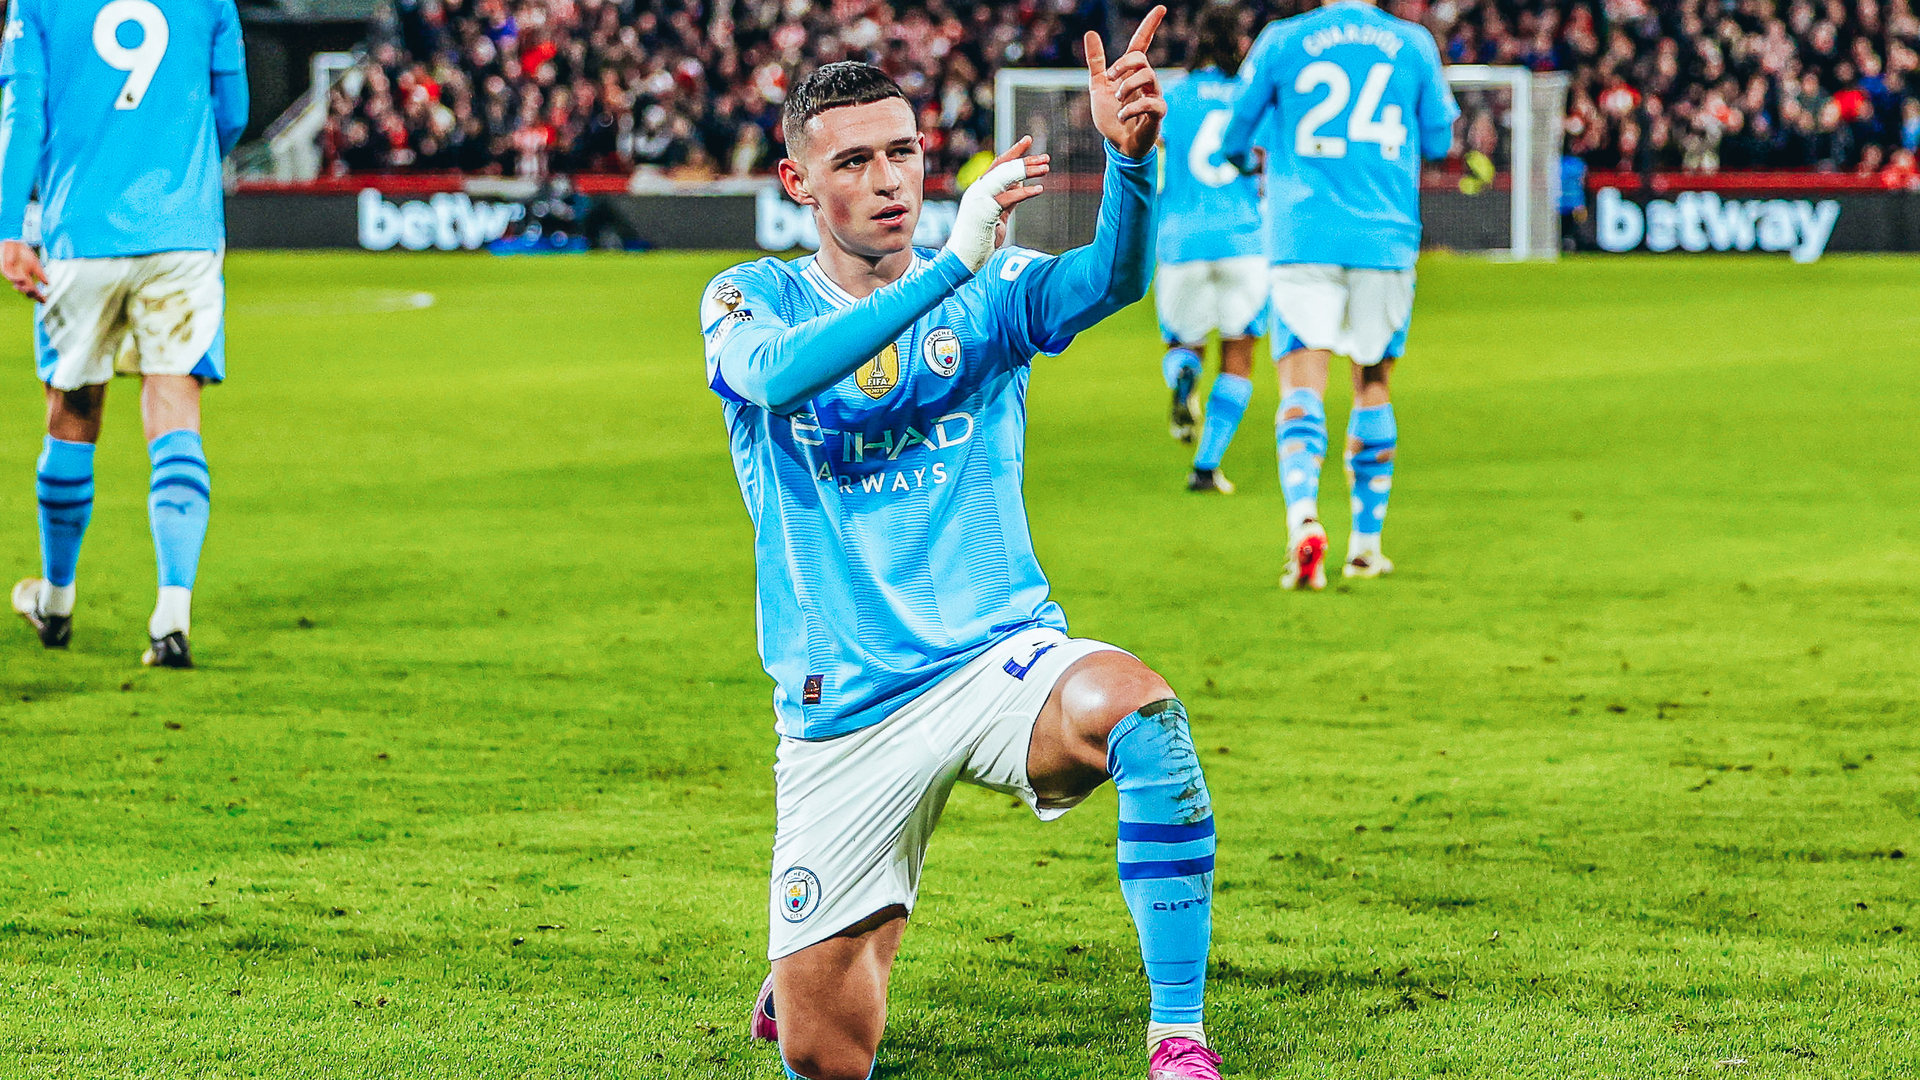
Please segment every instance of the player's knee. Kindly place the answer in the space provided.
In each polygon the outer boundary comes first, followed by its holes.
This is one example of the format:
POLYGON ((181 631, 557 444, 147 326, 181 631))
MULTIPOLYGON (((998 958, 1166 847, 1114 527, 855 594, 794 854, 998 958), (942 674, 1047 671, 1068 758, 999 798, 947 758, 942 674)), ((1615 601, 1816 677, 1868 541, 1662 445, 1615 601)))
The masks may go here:
POLYGON ((1062 686, 1062 700, 1073 729, 1090 753, 1104 762, 1108 735, 1126 717, 1151 704, 1177 697, 1171 687, 1158 673, 1137 659, 1123 652, 1108 651, 1090 655, 1071 668, 1062 686))

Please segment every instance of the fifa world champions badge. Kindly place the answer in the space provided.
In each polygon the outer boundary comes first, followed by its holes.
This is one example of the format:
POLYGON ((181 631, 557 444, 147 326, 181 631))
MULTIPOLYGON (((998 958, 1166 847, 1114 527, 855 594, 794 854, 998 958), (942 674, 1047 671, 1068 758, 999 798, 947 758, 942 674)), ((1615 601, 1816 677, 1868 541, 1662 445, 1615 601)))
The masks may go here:
POLYGON ((949 327, 941 327, 932 331, 923 343, 923 358, 927 367, 939 376, 951 378, 957 370, 961 355, 961 348, 957 334, 949 327))
POLYGON ((779 896, 782 916, 789 922, 797 923, 806 920, 818 907, 822 893, 821 881, 813 872, 803 867, 796 867, 788 869, 783 876, 779 890, 779 896))

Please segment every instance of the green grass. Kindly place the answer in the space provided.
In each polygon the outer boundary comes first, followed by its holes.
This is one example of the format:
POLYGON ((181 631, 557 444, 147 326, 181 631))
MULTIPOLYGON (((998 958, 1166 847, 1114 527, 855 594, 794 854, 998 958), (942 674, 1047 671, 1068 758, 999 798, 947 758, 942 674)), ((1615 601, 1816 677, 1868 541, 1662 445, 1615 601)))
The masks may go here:
MULTIPOLYGON (((1089 333, 1033 379, 1029 501, 1037 547, 1077 633, 1123 643, 1161 670, 1189 701, 1222 827, 1210 1028, 1234 1075, 1268 1077, 1892 1077, 1913 1075, 1920 936, 1920 575, 1916 260, 1662 258, 1516 266, 1430 259, 1397 396, 1404 440, 1388 542, 1398 576, 1308 597, 1276 591, 1282 515, 1267 424, 1276 393, 1266 373, 1227 470, 1242 487, 1234 499, 1186 496, 1184 450, 1167 440, 1152 321, 1140 307, 1089 333)), ((138 669, 153 574, 133 387, 113 389, 73 652, 45 655, 14 622, 0 644, 0 1077, 776 1077, 772 1053, 745 1043, 741 1020, 762 973, 772 804, 769 686, 755 660, 749 533, 690 325, 699 287, 728 256, 551 259, 235 255, 229 267, 233 382, 208 396, 216 514, 200 581, 194 674, 138 669)), ((894 982, 881 1077, 1115 1078, 1140 1076, 1145 987, 1112 870, 1112 794, 1045 828, 992 794, 961 788, 942 827, 894 982)), ((7 582, 37 569, 30 480, 41 411, 20 304, 7 307, 0 508, 7 582)), ((1334 536, 1345 532, 1337 465, 1326 478, 1334 536)))

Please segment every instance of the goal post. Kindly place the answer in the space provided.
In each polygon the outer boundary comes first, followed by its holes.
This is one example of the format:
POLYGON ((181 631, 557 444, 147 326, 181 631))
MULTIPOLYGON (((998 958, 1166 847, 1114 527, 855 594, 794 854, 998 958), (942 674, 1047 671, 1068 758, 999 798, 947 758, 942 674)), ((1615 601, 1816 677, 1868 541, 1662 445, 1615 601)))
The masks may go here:
MULTIPOLYGON (((1462 107, 1453 156, 1429 169, 1421 198, 1428 246, 1483 253, 1499 258, 1552 259, 1560 252, 1559 182, 1560 135, 1568 84, 1565 73, 1537 73, 1525 68, 1463 65, 1443 69, 1462 107)), ((1012 214, 1011 239, 1024 246, 1056 252, 1090 241, 1097 223, 1105 154, 1088 107, 1084 70, 1002 68, 995 79, 995 143, 1001 152, 1024 134, 1035 138, 1033 152, 1053 155, 1047 195, 1012 214)), ((1176 70, 1161 73, 1165 85, 1176 83, 1186 73, 1176 70)))

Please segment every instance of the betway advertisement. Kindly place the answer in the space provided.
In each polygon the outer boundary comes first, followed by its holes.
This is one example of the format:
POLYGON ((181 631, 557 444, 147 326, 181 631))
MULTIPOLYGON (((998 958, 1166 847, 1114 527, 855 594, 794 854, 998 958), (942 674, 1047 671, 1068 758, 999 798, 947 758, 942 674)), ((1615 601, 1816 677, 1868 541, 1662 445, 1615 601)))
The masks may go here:
POLYGON ((1641 248, 1653 252, 1759 251, 1788 253, 1795 262, 1816 262, 1825 251, 1842 211, 1839 200, 1725 199, 1714 191, 1680 192, 1671 199, 1648 199, 1642 205, 1625 199, 1617 188, 1608 187, 1598 191, 1595 209, 1597 242, 1605 251, 1624 252, 1641 248))
POLYGON ((1831 252, 1899 252, 1920 250, 1920 192, 1880 190, 1819 191, 1702 189, 1671 192, 1628 192, 1616 186, 1602 186, 1593 194, 1591 240, 1601 251, 1621 253, 1755 253, 1783 255, 1798 263, 1812 263, 1831 252))

